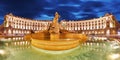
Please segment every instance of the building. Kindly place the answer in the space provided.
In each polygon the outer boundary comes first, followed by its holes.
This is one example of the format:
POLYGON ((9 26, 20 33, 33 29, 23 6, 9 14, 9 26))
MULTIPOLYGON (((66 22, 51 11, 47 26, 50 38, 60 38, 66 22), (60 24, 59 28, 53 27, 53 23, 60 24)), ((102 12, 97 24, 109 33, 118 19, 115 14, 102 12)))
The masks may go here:
POLYGON ((118 29, 120 25, 112 14, 106 14, 105 16, 98 18, 88 20, 84 20, 80 21, 82 20, 76 21, 63 21, 61 22, 63 27, 64 27, 64 29, 72 31, 76 31, 80 32, 84 34, 89 34, 104 35, 108 35, 117 34, 118 29))
MULTIPOLYGON (((118 34, 119 27, 120 25, 112 14, 106 14, 105 16, 98 18, 87 20, 72 21, 68 21, 62 20, 60 23, 61 27, 62 25, 61 29, 64 29, 68 30, 72 32, 76 32, 86 34, 90 34, 103 35, 107 35, 118 34)), ((20 17, 15 16, 10 13, 11 14, 7 14, 4 18, 4 23, 0 26, 2 26, 1 32, 3 32, 3 36, 4 35, 8 38, 10 38, 14 36, 19 37, 17 38, 11 38, 14 39, 23 39, 23 36, 27 34, 40 31, 48 29, 48 28, 52 22, 51 20, 36 20, 28 19, 20 17)))
MULTIPOLYGON (((46 30, 52 21, 46 20, 47 21, 43 20, 45 21, 39 20, 35 20, 23 18, 15 16, 10 13, 11 14, 7 14, 4 18, 4 23, 1 25, 4 27, 1 32, 4 32, 4 34, 7 38, 10 37, 10 38, 15 36, 19 39, 22 39, 20 38, 24 39, 22 38, 25 34, 27 34, 39 31, 44 30, 46 30)), ((15 37, 14 39, 16 39, 15 37)))

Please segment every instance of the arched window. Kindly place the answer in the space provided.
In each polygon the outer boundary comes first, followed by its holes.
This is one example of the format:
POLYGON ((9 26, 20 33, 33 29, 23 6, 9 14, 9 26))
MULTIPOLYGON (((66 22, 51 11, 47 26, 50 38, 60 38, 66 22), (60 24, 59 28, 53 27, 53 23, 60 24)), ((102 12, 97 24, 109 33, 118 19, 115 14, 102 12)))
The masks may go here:
POLYGON ((8 33, 11 34, 11 30, 9 28, 8 33))
POLYGON ((110 30, 107 30, 106 33, 108 36, 110 34, 110 30))

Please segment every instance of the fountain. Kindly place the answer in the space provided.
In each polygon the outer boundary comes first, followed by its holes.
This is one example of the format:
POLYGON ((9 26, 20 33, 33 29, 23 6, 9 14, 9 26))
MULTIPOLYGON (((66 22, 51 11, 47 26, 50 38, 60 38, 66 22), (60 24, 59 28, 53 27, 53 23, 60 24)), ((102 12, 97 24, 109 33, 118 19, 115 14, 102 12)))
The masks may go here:
POLYGON ((32 46, 42 49, 55 51, 66 50, 74 48, 78 46, 82 43, 86 41, 87 40, 87 36, 83 34, 77 33, 73 33, 67 30, 63 29, 60 28, 63 26, 60 25, 58 21, 60 17, 60 16, 56 11, 55 16, 52 22, 47 30, 36 32, 38 33, 29 34, 25 36, 25 39, 30 40, 31 38, 31 42, 32 46))

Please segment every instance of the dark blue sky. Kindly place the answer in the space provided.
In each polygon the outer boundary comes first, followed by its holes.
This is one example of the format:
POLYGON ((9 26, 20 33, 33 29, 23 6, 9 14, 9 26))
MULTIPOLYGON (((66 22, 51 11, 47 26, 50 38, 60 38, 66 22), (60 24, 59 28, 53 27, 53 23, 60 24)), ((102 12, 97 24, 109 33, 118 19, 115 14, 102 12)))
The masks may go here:
POLYGON ((13 13, 13 15, 14 15, 27 18, 42 20, 52 20, 55 12, 57 11, 61 16, 60 20, 61 19, 71 20, 75 20, 90 19, 100 17, 104 15, 106 13, 112 13, 116 17, 119 22, 120 20, 120 0, 0 0, 0 25, 3 21, 3 19, 4 15, 5 15, 9 13, 13 13))

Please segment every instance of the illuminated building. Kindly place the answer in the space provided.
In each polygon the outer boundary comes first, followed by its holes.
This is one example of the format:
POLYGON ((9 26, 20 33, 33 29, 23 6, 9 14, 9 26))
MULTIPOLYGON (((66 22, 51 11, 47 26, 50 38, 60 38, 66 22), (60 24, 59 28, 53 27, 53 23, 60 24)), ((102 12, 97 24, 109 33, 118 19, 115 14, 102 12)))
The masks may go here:
MULTIPOLYGON (((118 28, 120 25, 112 14, 106 14, 105 16, 98 18, 87 20, 71 21, 70 20, 68 21, 62 20, 60 23, 62 27, 61 28, 61 29, 65 29, 70 31, 72 32, 76 32, 80 33, 78 32, 85 34, 92 34, 101 35, 105 35, 118 34, 118 29, 120 28, 118 28)), ((49 24, 53 21, 47 20, 36 20, 28 19, 20 17, 15 16, 11 14, 7 14, 4 18, 4 22, 1 26, 5 27, 0 31, 6 36, 16 36, 20 37, 25 35, 26 34, 33 33, 31 32, 36 32, 48 29, 48 27, 51 25, 49 24)), ((22 38, 17 38, 20 39, 22 38)))
MULTIPOLYGON (((8 37, 13 36, 11 37, 15 36, 19 37, 16 39, 24 39, 20 37, 26 35, 24 34, 29 34, 30 33, 39 31, 44 30, 46 30, 48 26, 49 26, 52 21, 46 20, 47 21, 36 20, 28 19, 15 16, 11 15, 13 14, 9 14, 5 16, 4 19, 4 23, 2 24, 4 27, 5 28, 1 31, 5 33, 3 34, 7 37, 8 35, 8 37)), ((12 38, 15 39, 17 38, 12 38)))
POLYGON ((98 34, 102 35, 100 34, 105 35, 117 34, 118 29, 119 25, 119 24, 115 19, 115 17, 111 14, 106 14, 105 16, 98 18, 88 20, 84 20, 80 21, 81 20, 77 21, 63 21, 61 22, 63 27, 67 30, 71 31, 80 32, 84 34, 95 34, 100 35, 98 34))

